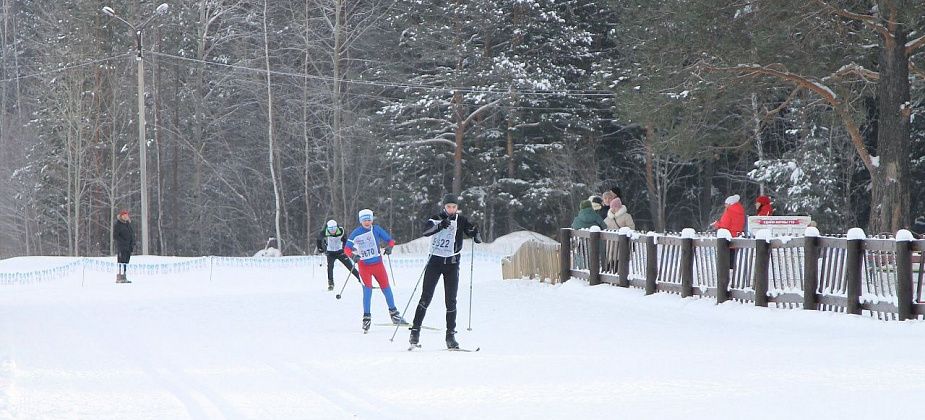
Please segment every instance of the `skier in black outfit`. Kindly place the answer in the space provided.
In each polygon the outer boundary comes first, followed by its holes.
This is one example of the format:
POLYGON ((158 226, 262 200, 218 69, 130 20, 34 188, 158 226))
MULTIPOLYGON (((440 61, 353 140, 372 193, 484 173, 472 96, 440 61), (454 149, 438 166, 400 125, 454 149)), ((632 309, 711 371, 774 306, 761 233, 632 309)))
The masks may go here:
POLYGON ((477 244, 482 242, 477 227, 470 223, 467 218, 458 213, 458 203, 455 196, 448 194, 443 199, 443 211, 429 219, 423 234, 431 237, 430 257, 425 269, 422 293, 412 324, 409 340, 412 346, 418 345, 421 326, 428 307, 433 297, 439 277, 443 275, 446 310, 446 344, 448 349, 458 349, 459 345, 455 338, 456 316, 456 301, 459 279, 460 254, 462 250, 463 234, 470 236, 477 244))
POLYGON ((329 220, 317 239, 316 245, 319 252, 325 252, 327 259, 328 290, 334 290, 334 283, 333 272, 335 261, 340 261, 359 281, 360 279, 352 261, 344 254, 344 245, 347 239, 343 227, 339 226, 335 220, 329 220))
POLYGON ((116 283, 132 283, 126 278, 127 264, 129 263, 134 247, 134 231, 129 216, 128 210, 120 210, 113 228, 113 236, 117 253, 118 270, 116 283))

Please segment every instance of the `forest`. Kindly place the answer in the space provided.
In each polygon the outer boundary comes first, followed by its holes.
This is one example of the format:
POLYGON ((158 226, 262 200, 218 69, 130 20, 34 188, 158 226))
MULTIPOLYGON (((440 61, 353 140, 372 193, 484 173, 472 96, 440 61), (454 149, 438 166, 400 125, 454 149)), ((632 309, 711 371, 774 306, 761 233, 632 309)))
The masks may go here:
POLYGON ((925 176, 925 2, 909 0, 266 0, 136 1, 65 0, 0 0, 0 258, 23 255, 113 255, 112 228, 118 210, 127 208, 140 232, 142 193, 146 192, 151 255, 250 255, 276 236, 285 255, 315 253, 314 240, 328 218, 355 227, 357 210, 368 207, 400 243, 415 239, 445 193, 460 195, 460 210, 478 224, 487 240, 521 229, 552 235, 570 223, 583 199, 617 186, 639 229, 673 233, 687 227, 706 231, 728 195, 739 194, 747 204, 760 194, 771 196, 777 215, 811 215, 823 233, 843 233, 856 225, 871 234, 896 232, 924 213, 925 176))

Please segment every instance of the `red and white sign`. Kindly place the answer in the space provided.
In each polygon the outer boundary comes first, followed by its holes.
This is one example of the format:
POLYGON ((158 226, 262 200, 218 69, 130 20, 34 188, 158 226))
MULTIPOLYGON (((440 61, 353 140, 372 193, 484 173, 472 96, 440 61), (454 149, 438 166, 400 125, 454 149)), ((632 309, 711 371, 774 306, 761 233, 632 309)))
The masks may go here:
POLYGON ((759 230, 765 229, 770 231, 772 236, 791 235, 803 235, 807 227, 809 227, 812 221, 810 216, 748 216, 747 231, 752 234, 759 230))

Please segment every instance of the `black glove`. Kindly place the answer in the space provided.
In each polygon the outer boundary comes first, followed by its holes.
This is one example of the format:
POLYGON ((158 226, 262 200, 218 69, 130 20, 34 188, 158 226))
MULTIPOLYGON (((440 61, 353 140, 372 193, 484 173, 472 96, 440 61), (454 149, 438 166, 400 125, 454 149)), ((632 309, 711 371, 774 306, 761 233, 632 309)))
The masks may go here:
POLYGON ((355 254, 351 254, 349 257, 353 263, 357 263, 361 260, 360 259, 359 255, 355 254))
POLYGON ((482 243, 483 241, 481 235, 479 231, 476 231, 473 237, 473 241, 478 244, 482 243))
POLYGON ((393 247, 391 246, 387 246, 386 248, 385 246, 384 253, 386 255, 390 255, 392 252, 393 247))
POLYGON ((439 226, 442 230, 443 229, 450 227, 451 223, 452 222, 448 219, 450 218, 443 218, 439 224, 439 226))

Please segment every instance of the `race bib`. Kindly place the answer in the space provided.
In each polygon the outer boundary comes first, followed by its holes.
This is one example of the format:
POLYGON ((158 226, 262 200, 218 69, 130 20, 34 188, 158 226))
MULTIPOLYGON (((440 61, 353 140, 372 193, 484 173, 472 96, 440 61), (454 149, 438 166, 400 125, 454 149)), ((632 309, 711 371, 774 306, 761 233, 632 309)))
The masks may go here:
POLYGON ((379 248, 373 231, 369 231, 354 238, 353 243, 355 249, 361 260, 368 260, 379 256, 379 248))
POLYGON ((334 252, 342 250, 343 243, 340 237, 329 236, 327 239, 327 251, 334 252))
POLYGON ((457 228, 457 222, 452 219, 450 226, 444 229, 432 236, 431 249, 431 255, 442 257, 450 257, 455 255, 455 240, 457 228))

